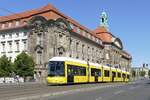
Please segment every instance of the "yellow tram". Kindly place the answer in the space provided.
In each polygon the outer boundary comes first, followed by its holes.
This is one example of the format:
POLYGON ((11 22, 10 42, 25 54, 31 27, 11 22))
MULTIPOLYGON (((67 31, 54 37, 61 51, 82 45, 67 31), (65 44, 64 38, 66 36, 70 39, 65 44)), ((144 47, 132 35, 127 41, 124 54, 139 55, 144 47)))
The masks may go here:
POLYGON ((83 83, 100 82, 113 82, 124 81, 128 82, 129 81, 129 77, 130 73, 125 71, 119 70, 121 69, 114 68, 107 66, 102 65, 95 63, 88 62, 76 59, 65 57, 53 57, 53 58, 49 60, 48 69, 47 83, 50 84, 61 84, 78 83, 83 83))

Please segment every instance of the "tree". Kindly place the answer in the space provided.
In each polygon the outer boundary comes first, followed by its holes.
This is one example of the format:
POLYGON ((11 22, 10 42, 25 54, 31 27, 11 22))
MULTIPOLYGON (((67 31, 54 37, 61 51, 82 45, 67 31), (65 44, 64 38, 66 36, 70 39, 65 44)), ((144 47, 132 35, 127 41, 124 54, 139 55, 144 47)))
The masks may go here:
POLYGON ((30 56, 23 51, 22 53, 17 56, 14 62, 15 72, 16 74, 24 78, 25 80, 27 76, 33 76, 34 72, 34 68, 35 64, 31 56, 30 56))
POLYGON ((4 54, 0 59, 0 77, 5 77, 10 76, 13 71, 13 69, 12 65, 11 60, 9 60, 4 54))
POLYGON ((144 72, 146 71, 140 71, 140 76, 144 77, 146 73, 144 72))
POLYGON ((150 79, 150 69, 148 72, 149 77, 150 79))
POLYGON ((134 70, 132 70, 132 77, 136 77, 136 71, 134 70))

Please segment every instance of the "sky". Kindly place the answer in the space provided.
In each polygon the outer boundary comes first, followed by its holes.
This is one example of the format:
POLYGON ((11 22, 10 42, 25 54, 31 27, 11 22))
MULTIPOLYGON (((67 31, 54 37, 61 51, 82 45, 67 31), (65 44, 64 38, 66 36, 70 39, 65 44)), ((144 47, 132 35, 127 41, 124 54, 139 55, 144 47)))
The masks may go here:
POLYGON ((134 67, 138 67, 142 65, 143 63, 147 63, 150 64, 150 39, 149 41, 150 35, 150 8, 149 3, 150 5, 150 0, 1 0, 0 7, 0 16, 7 15, 13 13, 23 12, 24 11, 41 7, 49 3, 53 5, 63 13, 68 16, 72 18, 81 24, 92 30, 93 30, 98 26, 100 25, 100 16, 103 10, 107 13, 108 17, 108 19, 109 31, 114 35, 122 40, 124 48, 127 51, 131 54, 133 59, 132 62, 132 66, 134 67))

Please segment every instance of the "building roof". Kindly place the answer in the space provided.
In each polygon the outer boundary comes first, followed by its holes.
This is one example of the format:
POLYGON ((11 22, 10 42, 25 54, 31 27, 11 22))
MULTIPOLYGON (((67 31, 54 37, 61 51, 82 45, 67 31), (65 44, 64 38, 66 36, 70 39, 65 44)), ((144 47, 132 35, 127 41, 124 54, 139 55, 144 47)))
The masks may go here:
POLYGON ((94 30, 92 31, 95 33, 100 33, 104 32, 107 33, 108 32, 106 28, 103 26, 99 26, 94 30))
POLYGON ((6 16, 0 16, 0 23, 3 22, 7 22, 8 21, 20 19, 34 16, 35 15, 42 13, 49 10, 58 11, 57 9, 50 4, 47 5, 38 9, 31 10, 20 13, 16 13, 6 16))
MULTIPOLYGON (((83 60, 76 59, 68 57, 54 57, 48 60, 51 61, 67 61, 78 62, 79 63, 92 65, 99 68, 103 66, 102 65, 97 63, 88 62, 83 60)), ((109 68, 110 68, 110 67, 109 66, 109 68)))
MULTIPOLYGON (((20 20, 18 21, 20 21, 20 25, 18 25, 23 27, 28 24, 26 23, 34 16, 41 16, 48 20, 52 19, 63 18, 67 20, 67 21, 75 26, 73 30, 71 31, 76 32, 77 32, 77 28, 78 28, 85 31, 86 32, 99 39, 100 40, 102 39, 95 34, 93 34, 93 32, 89 29, 83 26, 76 21, 71 18, 67 16, 62 13, 52 5, 50 4, 47 5, 38 9, 31 10, 20 13, 18 13, 6 16, 0 16, 0 30, 2 30, 15 28, 18 27, 14 25, 14 21, 20 20), (12 27, 8 27, 8 23, 11 22, 13 23, 12 27), (6 25, 6 27, 2 29, 1 27, 4 22, 6 25)), ((80 33, 81 35, 83 34, 81 33, 80 33)))
POLYGON ((122 52, 127 55, 128 55, 128 58, 131 59, 132 59, 132 57, 127 51, 123 50, 122 52))
POLYGON ((111 33, 109 32, 108 31, 104 26, 98 26, 94 31, 93 29, 93 33, 97 35, 103 42, 111 43, 112 41, 112 37, 113 37, 111 33))
MULTIPOLYGON (((104 43, 113 43, 113 41, 114 43, 113 38, 115 38, 115 40, 119 38, 117 38, 113 35, 103 26, 98 26, 94 31, 93 29, 93 33, 97 35, 104 43)), ((122 50, 123 54, 123 56, 128 57, 126 58, 132 59, 132 58, 130 54, 124 50, 122 50)), ((121 44, 121 41, 120 42, 121 44)))
MULTIPOLYGON (((92 31, 89 29, 83 26, 76 21, 71 18, 67 16, 62 13, 52 5, 50 4, 49 4, 45 6, 40 8, 27 11, 20 13, 18 13, 6 16, 0 16, 0 30, 4 30, 11 29, 15 28, 22 27, 26 26, 28 21, 34 16, 41 16, 48 20, 52 19, 63 18, 67 20, 67 21, 75 26, 73 30, 71 31, 78 33, 77 31, 77 27, 86 32, 90 34, 96 38, 97 38, 103 42, 110 43, 114 42, 112 40, 113 36, 114 37, 104 26, 100 26, 96 28, 96 29, 92 31), (15 22, 18 21, 20 22, 19 26, 17 26, 16 27, 15 22), (6 25, 6 27, 2 29, 2 27, 1 27, 4 22, 6 25), (12 26, 10 27, 8 27, 9 22, 12 22, 12 26)), ((81 34, 82 36, 82 34, 81 30, 79 34, 81 34)), ((100 44, 101 46, 103 45, 101 44, 100 44)))

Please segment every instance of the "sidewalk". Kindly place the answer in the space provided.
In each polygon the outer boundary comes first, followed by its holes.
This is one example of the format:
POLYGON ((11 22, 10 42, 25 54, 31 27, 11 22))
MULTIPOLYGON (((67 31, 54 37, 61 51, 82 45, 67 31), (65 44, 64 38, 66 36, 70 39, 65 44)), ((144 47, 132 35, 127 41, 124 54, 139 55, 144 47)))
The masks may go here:
POLYGON ((0 87, 3 86, 7 86, 20 85, 30 85, 34 84, 32 85, 37 84, 45 84, 42 82, 21 82, 17 83, 0 83, 0 87))

